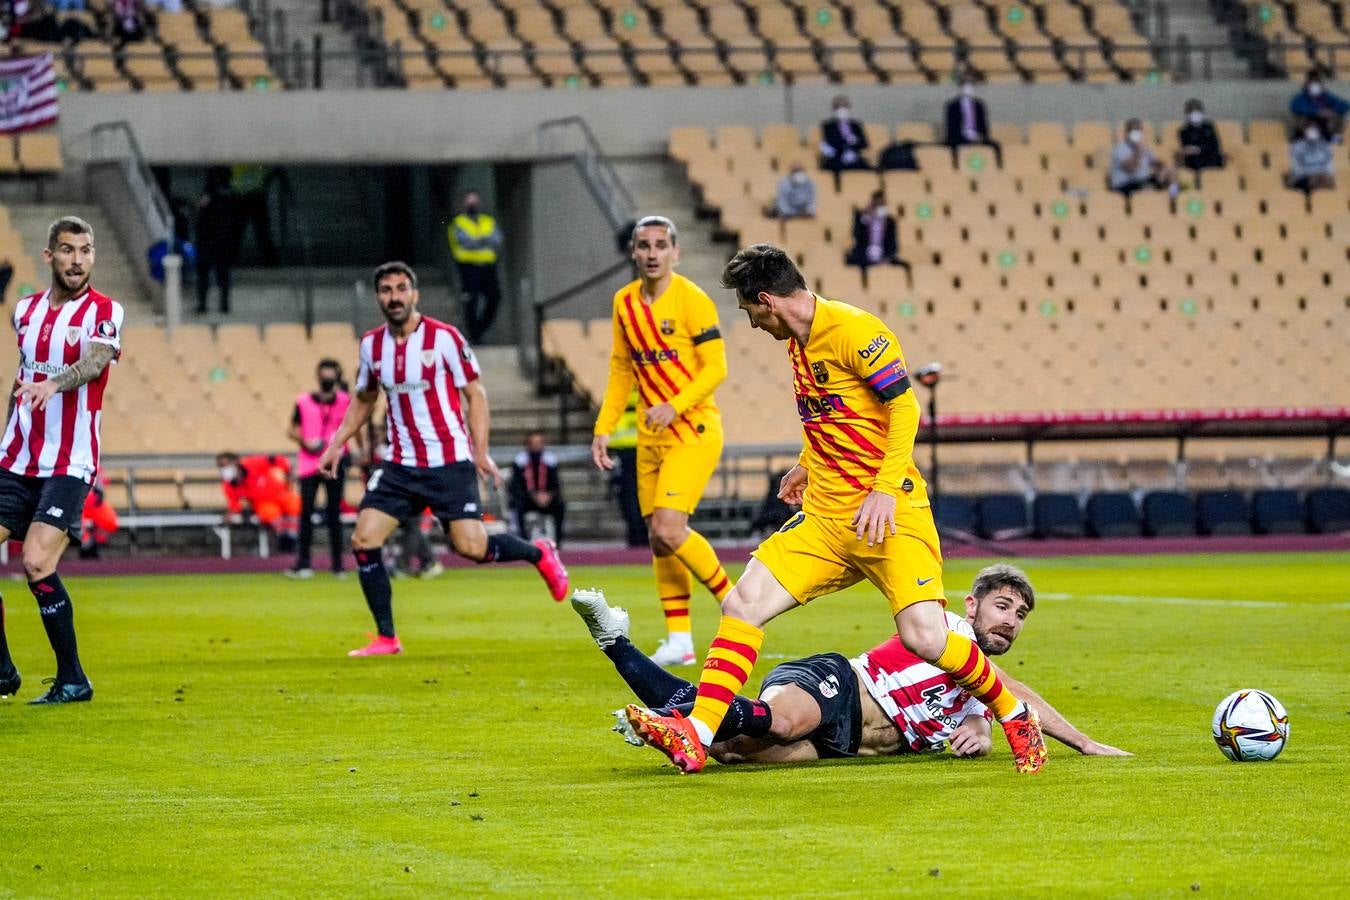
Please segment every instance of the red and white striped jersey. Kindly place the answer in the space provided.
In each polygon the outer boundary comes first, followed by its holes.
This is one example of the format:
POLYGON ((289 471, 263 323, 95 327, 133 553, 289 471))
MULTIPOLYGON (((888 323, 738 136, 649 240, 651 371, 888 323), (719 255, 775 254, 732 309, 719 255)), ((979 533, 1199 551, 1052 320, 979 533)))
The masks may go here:
MULTIPOLYGON (((968 715, 992 716, 987 708, 956 683, 949 674, 923 660, 906 649, 896 635, 851 661, 868 691, 900 732, 904 742, 912 752, 938 750, 968 715)), ((949 629, 974 640, 973 628, 962 618, 948 611, 946 615, 949 629)))
POLYGON ((400 344, 385 324, 364 334, 359 349, 358 391, 370 391, 382 386, 388 399, 387 427, 388 439, 384 460, 410 467, 435 467, 472 459, 472 446, 460 391, 480 376, 477 361, 466 340, 455 327, 423 315, 416 329, 400 344))
MULTIPOLYGON (((15 403, 0 443, 0 467, 19 475, 44 478, 67 475, 91 482, 98 467, 103 396, 109 377, 109 365, 94 380, 75 389, 55 394, 41 411, 26 403, 15 403)), ((17 302, 13 317, 20 354, 17 376, 19 381, 40 382, 56 376, 80 359, 91 343, 108 344, 119 351, 124 312, 121 304, 91 289, 55 307, 49 304, 50 291, 26 297, 17 302)))

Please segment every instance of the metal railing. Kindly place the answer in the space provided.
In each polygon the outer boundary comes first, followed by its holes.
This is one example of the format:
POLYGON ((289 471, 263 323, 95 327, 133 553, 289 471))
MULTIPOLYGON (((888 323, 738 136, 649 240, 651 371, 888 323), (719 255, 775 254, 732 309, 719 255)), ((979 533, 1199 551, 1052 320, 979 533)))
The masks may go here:
POLYGON ((540 153, 546 156, 570 157, 615 232, 632 220, 636 210, 636 204, 584 119, 578 115, 545 121, 538 126, 537 132, 540 153))
POLYGON ((173 241, 174 223, 171 209, 142 152, 134 133, 126 120, 96 124, 90 131, 91 162, 121 162, 137 210, 152 240, 173 241))

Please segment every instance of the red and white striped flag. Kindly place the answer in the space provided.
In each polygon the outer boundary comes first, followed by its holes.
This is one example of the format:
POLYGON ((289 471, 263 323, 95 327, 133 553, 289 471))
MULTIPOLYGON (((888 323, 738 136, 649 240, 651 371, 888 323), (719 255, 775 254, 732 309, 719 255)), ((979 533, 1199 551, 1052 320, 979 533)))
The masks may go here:
POLYGON ((0 59, 0 133, 11 133, 40 127, 56 122, 58 115, 57 91, 52 55, 46 54, 39 56, 0 59))

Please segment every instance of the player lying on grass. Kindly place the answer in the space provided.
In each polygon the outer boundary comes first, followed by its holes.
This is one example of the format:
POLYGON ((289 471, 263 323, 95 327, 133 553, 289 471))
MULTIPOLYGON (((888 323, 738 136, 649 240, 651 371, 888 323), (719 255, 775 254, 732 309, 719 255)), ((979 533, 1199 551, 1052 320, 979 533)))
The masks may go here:
MULTIPOLYGON (((778 665, 764 679, 758 700, 736 696, 710 750, 719 762, 798 762, 822 758, 888 755, 939 750, 946 742, 957 757, 985 756, 991 750, 990 712, 947 674, 908 652, 895 636, 851 660, 832 652, 778 665)), ((597 642, 643 705, 664 715, 688 715, 697 687, 667 672, 639 653, 626 637, 627 613, 609 607, 599 591, 576 591, 572 602, 597 642)), ((1001 655, 1010 649, 1034 605, 1034 591, 1024 573, 1012 566, 999 564, 981 570, 965 600, 966 619, 947 612, 948 625, 976 641, 987 656, 1001 655)), ((1003 674, 1004 681, 1040 714, 1044 732, 1086 755, 1130 755, 1084 735, 1034 692, 1003 674)), ((616 729, 633 745, 660 742, 665 730, 650 727, 648 710, 632 705, 617 713, 616 729)))

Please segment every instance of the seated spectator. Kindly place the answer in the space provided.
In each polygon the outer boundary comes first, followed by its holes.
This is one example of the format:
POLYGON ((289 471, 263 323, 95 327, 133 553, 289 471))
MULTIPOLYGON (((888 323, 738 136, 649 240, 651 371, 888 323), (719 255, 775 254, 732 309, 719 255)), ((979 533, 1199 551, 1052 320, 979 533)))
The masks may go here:
POLYGON ((120 46, 126 43, 142 41, 145 36, 144 11, 140 0, 112 0, 110 22, 111 33, 110 38, 115 45, 120 46))
POLYGON ((1324 136, 1316 124, 1309 122, 1305 127, 1303 135, 1290 144, 1291 169, 1288 178, 1289 186, 1309 193, 1314 190, 1334 188, 1334 147, 1324 136))
POLYGON ((887 209, 884 192, 878 190, 873 193, 867 207, 856 215, 852 231, 853 245, 845 257, 846 264, 860 267, 865 271, 869 266, 888 264, 900 266, 909 271, 910 265, 899 257, 896 219, 887 209))
POLYGON ((990 139, 986 104, 975 96, 975 85, 971 78, 967 75, 962 77, 959 95, 948 102, 945 108, 946 136, 945 142, 952 150, 954 163, 958 147, 966 145, 982 145, 992 147, 998 166, 1002 167, 1001 143, 990 139))
POLYGON ((31 0, 24 6, 13 4, 12 14, 11 37, 41 42, 74 44, 94 33, 77 17, 59 16, 57 12, 67 12, 58 5, 44 0, 31 0))
POLYGON ((816 214, 816 185, 801 163, 794 161, 789 171, 778 183, 775 200, 771 214, 779 219, 800 218, 814 218, 816 214))
POLYGON ((281 455, 254 455, 242 457, 231 451, 222 451, 216 458, 223 493, 227 501, 227 522, 243 522, 244 502, 250 506, 257 523, 279 535, 278 549, 285 553, 293 550, 296 542, 296 531, 301 504, 299 494, 292 488, 289 480, 290 468, 287 458, 281 455))
POLYGON ((509 487, 509 496, 516 532, 526 540, 533 539, 526 526, 526 516, 533 513, 541 514, 553 521, 553 534, 548 536, 561 545, 565 505, 562 499, 557 457, 546 449, 543 432, 533 431, 526 436, 524 449, 514 458, 514 470, 509 487))
POLYGON ((1173 174, 1156 156, 1146 144, 1140 120, 1132 118, 1125 123, 1123 140, 1112 150, 1108 179, 1110 188, 1127 196, 1145 188, 1168 190, 1175 193, 1176 186, 1173 174))
POLYGON ((1326 90, 1319 72, 1315 70, 1308 73, 1303 89, 1291 99, 1290 110, 1298 119, 1297 125, 1301 128, 1309 122, 1317 124, 1326 138, 1334 143, 1340 142, 1346 114, 1350 109, 1350 102, 1326 90))
POLYGON ((832 103, 833 117, 822 123, 821 168, 836 172, 852 169, 868 169, 873 168, 861 154, 868 146, 868 140, 863 123, 852 118, 849 100, 842 95, 835 97, 832 103))
POLYGON ((1203 104, 1197 99, 1191 99, 1185 102, 1185 121, 1178 133, 1180 148, 1177 155, 1177 164, 1197 172, 1202 169, 1223 167, 1225 160, 1216 130, 1205 114, 1203 104))
POLYGON ((96 478, 86 497, 81 514, 81 541, 79 551, 80 558, 89 559, 97 559, 100 555, 100 549, 119 528, 119 520, 115 509, 106 498, 105 481, 101 476, 96 478))

